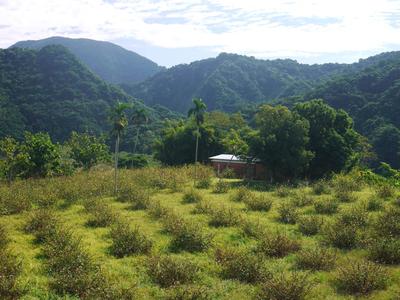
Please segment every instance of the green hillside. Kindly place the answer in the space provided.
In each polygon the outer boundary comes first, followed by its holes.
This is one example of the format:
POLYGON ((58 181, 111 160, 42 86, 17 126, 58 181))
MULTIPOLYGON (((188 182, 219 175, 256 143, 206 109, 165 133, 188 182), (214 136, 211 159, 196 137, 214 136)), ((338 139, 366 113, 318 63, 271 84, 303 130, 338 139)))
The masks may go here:
MULTIPOLYGON (((52 138, 58 141, 67 139, 73 131, 88 131, 97 134, 106 132, 110 129, 107 120, 109 108, 118 101, 134 103, 134 99, 118 88, 106 83, 89 70, 65 47, 58 45, 49 45, 38 51, 34 50, 15 48, 0 50, 0 137, 9 136, 20 138, 25 130, 34 132, 43 131, 48 132, 52 138)), ((161 119, 173 117, 173 114, 164 108, 153 109, 147 108, 150 113, 150 135, 153 139, 157 132, 157 128, 161 128, 161 119)), ((144 105, 136 102, 139 107, 144 105)), ((147 140, 148 145, 153 142, 147 140)), ((143 138, 148 138, 145 133, 143 138)))
POLYGON ((222 53, 218 57, 199 61, 186 65, 179 65, 157 74, 144 82, 132 86, 123 85, 124 89, 132 95, 143 100, 148 104, 153 104, 157 103, 166 106, 171 109, 183 112, 187 111, 193 97, 202 97, 210 110, 219 109, 226 111, 235 111, 249 105, 264 102, 270 102, 275 99, 282 99, 307 92, 322 82, 332 77, 356 72, 370 65, 397 55, 396 53, 387 53, 352 64, 332 64, 312 65, 300 64, 293 60, 261 60, 251 57, 222 53))
POLYGON ((368 137, 378 155, 380 160, 387 161, 397 168, 400 168, 400 53, 393 53, 392 56, 388 59, 378 61, 373 65, 355 74, 334 78, 319 86, 312 91, 306 93, 303 99, 306 100, 317 98, 322 98, 330 105, 336 108, 342 108, 349 112, 355 121, 356 130, 368 137))
POLYGON ((96 74, 106 81, 114 84, 139 82, 153 75, 163 69, 152 61, 134 52, 125 49, 119 46, 109 42, 98 41, 87 39, 75 39, 60 37, 52 37, 46 39, 34 41, 21 41, 12 46, 13 47, 36 49, 40 49, 48 45, 57 44, 65 46, 96 74))

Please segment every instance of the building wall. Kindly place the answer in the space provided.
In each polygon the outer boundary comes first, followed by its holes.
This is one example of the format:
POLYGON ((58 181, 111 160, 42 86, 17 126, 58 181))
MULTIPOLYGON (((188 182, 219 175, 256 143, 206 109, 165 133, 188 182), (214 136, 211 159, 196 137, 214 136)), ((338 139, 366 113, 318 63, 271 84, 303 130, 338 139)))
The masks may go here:
POLYGON ((265 179, 265 170, 264 166, 258 163, 254 164, 238 163, 218 162, 213 161, 215 162, 211 162, 211 164, 215 170, 217 174, 220 174, 228 167, 234 171, 237 178, 244 178, 255 179, 260 180, 265 179))

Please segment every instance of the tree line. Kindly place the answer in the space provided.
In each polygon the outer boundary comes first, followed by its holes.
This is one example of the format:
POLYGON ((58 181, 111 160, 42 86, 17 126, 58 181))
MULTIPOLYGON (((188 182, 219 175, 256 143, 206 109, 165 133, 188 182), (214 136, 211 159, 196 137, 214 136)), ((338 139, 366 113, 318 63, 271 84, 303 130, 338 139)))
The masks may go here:
MULTIPOLYGON (((260 105, 254 115, 245 117, 240 113, 229 114, 218 111, 207 112, 205 103, 200 99, 194 99, 192 108, 185 119, 165 121, 164 128, 160 137, 153 146, 154 157, 164 165, 179 165, 197 162, 206 162, 210 156, 222 153, 228 153, 245 157, 259 158, 267 169, 266 179, 281 181, 305 178, 313 179, 325 177, 333 173, 349 170, 357 165, 368 163, 368 158, 372 156, 369 145, 363 137, 355 131, 352 118, 342 109, 334 109, 319 99, 297 104, 291 109, 285 106, 260 105)), ((32 133, 26 132, 22 141, 7 137, 0 141, 1 164, 0 169, 1 175, 9 180, 16 178, 42 177, 52 175, 70 174, 77 168, 89 169, 101 162, 110 163, 112 159, 105 135, 97 136, 86 133, 73 132, 68 140, 63 144, 54 144, 48 133, 32 133)), ((140 135, 140 126, 148 121, 146 111, 138 110, 131 114, 129 104, 117 103, 109 115, 109 121, 113 128, 112 135, 115 141, 114 151, 115 177, 117 183, 117 167, 145 166, 147 162, 143 156, 138 155, 128 158, 131 154, 119 155, 119 145, 128 123, 138 127, 136 138, 140 135)))

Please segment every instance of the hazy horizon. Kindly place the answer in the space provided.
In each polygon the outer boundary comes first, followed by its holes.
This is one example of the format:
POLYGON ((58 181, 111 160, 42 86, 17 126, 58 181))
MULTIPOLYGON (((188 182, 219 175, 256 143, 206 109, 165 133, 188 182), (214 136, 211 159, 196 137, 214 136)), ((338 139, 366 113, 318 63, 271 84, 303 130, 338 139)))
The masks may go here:
POLYGON ((389 0, 373 1, 334 1, 296 0, 281 1, 275 0, 266 2, 253 0, 191 0, 185 1, 171 0, 167 1, 151 0, 88 0, 84 2, 76 0, 58 0, 50 2, 39 0, 26 1, 22 0, 0 0, 0 48, 6 48, 21 40, 34 40, 57 36, 76 38, 86 38, 111 42, 144 56, 163 66, 170 66, 216 56, 222 52, 235 53, 263 59, 288 58, 294 59, 301 63, 351 63, 376 54, 400 49, 400 1, 389 0))

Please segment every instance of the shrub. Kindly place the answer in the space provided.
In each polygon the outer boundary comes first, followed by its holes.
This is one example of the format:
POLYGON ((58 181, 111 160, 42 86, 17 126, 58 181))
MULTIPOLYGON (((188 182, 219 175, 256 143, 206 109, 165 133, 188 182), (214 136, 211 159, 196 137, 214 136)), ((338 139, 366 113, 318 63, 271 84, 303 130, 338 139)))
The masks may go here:
POLYGON ((224 178, 226 178, 231 179, 236 177, 235 171, 231 168, 225 168, 221 173, 221 177, 224 178))
POLYGON ((257 255, 246 250, 230 249, 226 249, 220 248, 216 250, 215 256, 217 263, 222 266, 222 274, 224 278, 229 279, 233 279, 248 283, 255 283, 260 282, 268 276, 268 272, 265 266, 264 260, 257 255))
POLYGON ((271 257, 283 257, 289 254, 297 251, 301 249, 301 244, 296 240, 291 239, 285 233, 281 232, 277 232, 275 233, 265 234, 265 236, 261 237, 259 243, 256 248, 258 252, 271 257))
POLYGON ((378 197, 381 199, 387 199, 392 198, 395 196, 396 192, 395 188, 392 186, 388 184, 384 184, 377 187, 376 192, 377 197, 378 197))
POLYGON ((343 223, 341 224, 357 227, 363 227, 367 225, 368 221, 368 213, 365 208, 365 207, 359 205, 357 206, 353 206, 342 211, 340 213, 337 217, 339 222, 343 223))
POLYGON ((297 193, 291 201, 294 206, 297 207, 304 207, 313 204, 314 200, 311 196, 306 194, 307 193, 297 193))
POLYGON ((312 185, 312 190, 315 195, 330 194, 331 191, 328 182, 325 180, 321 180, 319 181, 318 181, 312 185))
POLYGON ((255 197, 254 193, 253 193, 247 188, 243 186, 242 186, 238 188, 232 196, 231 199, 232 201, 239 202, 246 201, 250 199, 255 197))
POLYGON ((366 205, 366 209, 369 211, 376 211, 381 210, 382 206, 382 201, 379 199, 375 197, 370 197, 372 198, 369 198, 366 205))
POLYGON ((6 229, 4 225, 0 223, 0 250, 6 248, 6 247, 9 242, 9 238, 6 229))
POLYGON ((46 264, 47 269, 51 278, 50 287, 61 295, 69 294, 76 297, 84 299, 132 299, 134 290, 130 289, 120 289, 106 277, 99 266, 94 263, 91 257, 84 248, 79 238, 75 237, 69 229, 65 229, 58 226, 55 233, 45 240, 44 254, 47 259, 46 264))
POLYGON ((251 237, 258 238, 264 235, 266 231, 266 229, 261 225, 259 221, 255 222, 256 221, 247 220, 243 220, 243 222, 241 222, 241 229, 244 235, 247 236, 251 237))
POLYGON ((191 284, 189 285, 181 285, 175 286, 171 289, 167 295, 166 299, 169 300, 210 300, 214 299, 209 287, 200 285, 191 284))
POLYGON ((332 181, 334 188, 336 192, 344 192, 342 191, 352 192, 361 190, 362 186, 361 182, 356 178, 354 176, 348 175, 338 174, 337 176, 336 174, 332 181))
POLYGON ((56 233, 58 222, 57 218, 55 214, 52 210, 48 209, 41 208, 33 212, 29 218, 27 223, 25 227, 25 231, 29 233, 33 233, 36 237, 36 241, 40 243, 45 242, 46 238, 51 238, 51 236, 56 233))
POLYGON ((264 195, 260 195, 258 196, 254 196, 256 197, 246 199, 245 202, 247 209, 255 211, 262 211, 266 212, 270 210, 272 206, 272 200, 266 196, 264 195))
POLYGON ((191 261, 186 258, 174 256, 153 256, 148 259, 147 266, 149 275, 155 283, 159 284, 162 287, 168 287, 175 286, 181 284, 189 284, 193 283, 197 276, 199 271, 199 267, 191 261))
POLYGON ((161 218, 167 214, 169 210, 165 207, 161 205, 161 202, 157 200, 158 201, 152 201, 150 202, 148 207, 148 211, 151 216, 155 218, 161 218))
POLYGON ((335 264, 336 260, 336 253, 328 248, 314 247, 300 250, 296 257, 296 264, 298 268, 302 269, 306 269, 315 271, 320 270, 329 270, 333 268, 335 264))
POLYGON ((323 217, 319 216, 311 215, 305 215, 300 217, 299 218, 297 223, 298 225, 299 231, 305 235, 310 236, 318 234, 324 222, 324 221, 323 217))
POLYGON ((351 225, 343 224, 338 218, 331 223, 327 224, 323 227, 323 241, 330 245, 331 245, 340 249, 351 249, 357 246, 358 240, 358 233, 357 228, 351 225))
POLYGON ((213 192, 216 193, 220 194, 223 193, 227 193, 229 190, 229 183, 225 181, 220 179, 221 180, 218 180, 214 187, 214 188, 213 192))
POLYGON ((374 261, 379 263, 390 264, 400 264, 400 241, 398 238, 388 237, 375 237, 370 243, 368 247, 368 255, 370 259, 374 261))
POLYGON ((0 262, 1 260, 0 269, 0 297, 3 299, 19 299, 19 295, 20 295, 22 291, 18 283, 18 279, 22 272, 22 265, 20 261, 12 253, 9 249, 3 248, 0 251, 0 262))
POLYGON ((282 185, 281 185, 276 188, 275 193, 278 197, 283 198, 285 198, 291 195, 292 193, 291 189, 289 187, 282 185))
POLYGON ((117 200, 121 202, 128 202, 131 204, 131 208, 135 210, 147 209, 149 205, 150 199, 150 194, 149 190, 147 190, 141 187, 133 186, 134 185, 126 187, 125 188, 119 191, 119 194, 117 200))
POLYGON ((18 279, 22 272, 22 265, 20 261, 13 255, 12 251, 8 249, 9 238, 4 225, 0 224, 0 283, 0 297, 6 299, 18 299, 22 291, 21 290, 18 284, 18 279))
POLYGON ((335 199, 340 202, 352 202, 356 201, 356 197, 354 193, 355 192, 344 190, 339 190, 335 192, 335 199))
POLYGON ((96 227, 104 227, 112 225, 116 220, 116 215, 111 206, 101 200, 92 199, 85 202, 84 204, 86 211, 90 213, 90 217, 87 223, 89 226, 96 227))
POLYGON ((312 283, 309 281, 307 273, 293 272, 288 273, 283 272, 278 275, 275 275, 263 282, 260 287, 261 290, 258 298, 268 300, 272 299, 281 300, 301 300, 305 298, 310 291, 312 287, 312 283))
POLYGON ((398 208, 391 208, 387 209, 379 215, 375 222, 374 226, 373 226, 377 234, 378 235, 383 237, 387 236, 398 237, 400 236, 400 209, 398 208))
POLYGON ((281 222, 287 224, 295 224, 299 214, 297 209, 292 203, 288 202, 283 202, 278 206, 279 220, 281 222))
POLYGON ((149 253, 152 247, 153 242, 146 237, 140 230, 138 227, 131 229, 128 223, 119 222, 111 229, 110 235, 112 240, 112 244, 110 248, 111 253, 115 256, 119 258, 130 255, 135 254, 140 254, 149 253))
POLYGON ((344 264, 338 268, 337 273, 335 279, 336 284, 339 290, 350 294, 359 295, 367 295, 373 291, 385 288, 387 275, 385 271, 382 267, 371 262, 362 260, 353 261, 349 261, 344 264))
POLYGON ((203 230, 199 224, 191 223, 185 221, 178 227, 177 227, 173 233, 173 237, 171 241, 171 248, 175 251, 179 250, 192 252, 203 251, 207 249, 211 245, 213 236, 211 234, 207 233, 203 230))
POLYGON ((184 193, 183 198, 183 203, 196 203, 200 202, 203 198, 201 194, 197 191, 194 189, 190 189, 190 190, 184 193))
MULTIPOLYGON (((212 168, 203 166, 202 165, 198 165, 197 168, 197 174, 196 188, 203 189, 207 189, 211 186, 212 182, 212 179, 214 175, 214 172, 212 168)), ((194 174, 192 174, 193 179, 194 178, 194 174)))
POLYGON ((317 213, 322 214, 328 214, 328 215, 336 213, 338 209, 339 205, 336 201, 328 199, 321 199, 323 200, 316 201, 314 204, 314 208, 317 213))
POLYGON ((196 203, 195 207, 192 212, 196 214, 209 214, 212 212, 213 208, 212 202, 208 200, 203 200, 197 203, 196 203))
POLYGON ((46 243, 44 248, 44 252, 47 259, 46 265, 52 279, 50 284, 52 288, 62 295, 66 293, 84 298, 92 288, 93 273, 96 273, 96 268, 90 257, 84 249, 79 239, 74 238, 70 230, 62 229, 58 229, 50 238, 46 239, 46 243))
POLYGON ((241 219, 241 215, 233 208, 232 207, 228 207, 221 205, 223 206, 216 207, 210 212, 211 218, 209 222, 210 225, 216 227, 225 227, 234 226, 239 224, 241 219))
POLYGON ((9 187, 0 187, 0 215, 6 215, 17 214, 26 211, 30 210, 32 206, 31 199, 29 194, 30 188, 25 185, 21 183, 17 182, 18 183, 14 183, 9 187))

